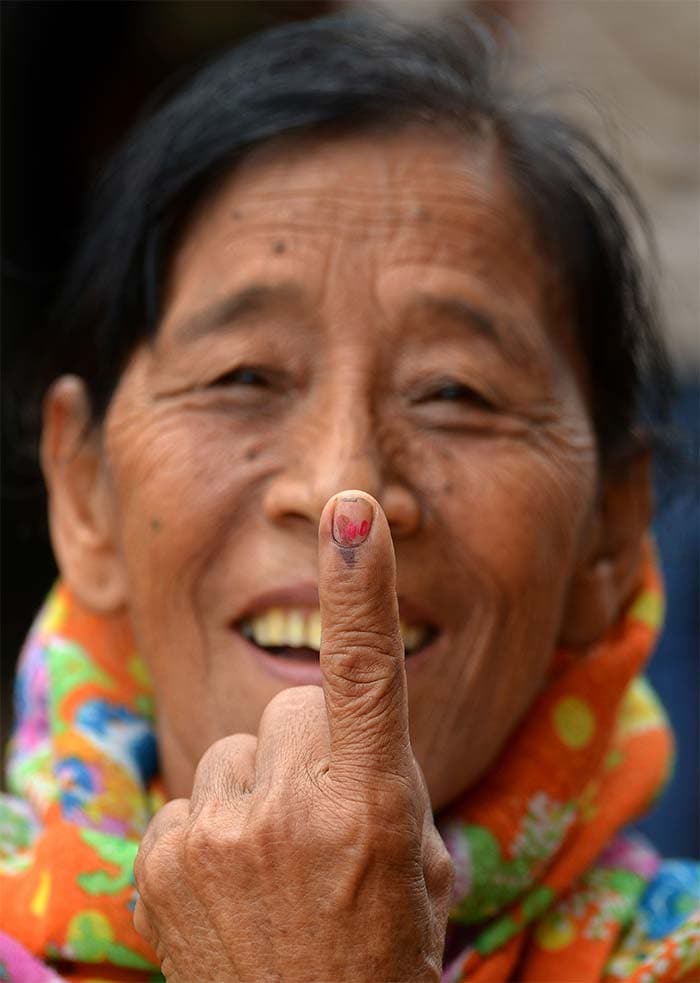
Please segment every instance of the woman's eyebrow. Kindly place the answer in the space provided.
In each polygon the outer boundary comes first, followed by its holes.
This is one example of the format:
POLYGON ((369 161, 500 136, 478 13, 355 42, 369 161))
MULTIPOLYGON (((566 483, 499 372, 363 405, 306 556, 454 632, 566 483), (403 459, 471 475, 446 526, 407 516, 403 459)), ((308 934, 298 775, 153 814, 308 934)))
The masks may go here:
POLYGON ((272 285, 266 284, 251 284, 211 303, 201 309, 182 317, 172 329, 175 339, 179 341, 191 341, 210 333, 228 329, 235 326, 235 322, 269 314, 277 308, 301 304, 303 292, 297 284, 289 282, 272 285))
POLYGON ((449 319, 463 326, 470 332, 484 338, 496 346, 506 359, 519 367, 531 363, 536 354, 536 350, 515 327, 515 319, 506 319, 488 314, 461 298, 454 296, 437 296, 433 294, 419 293, 411 306, 435 316, 449 319))

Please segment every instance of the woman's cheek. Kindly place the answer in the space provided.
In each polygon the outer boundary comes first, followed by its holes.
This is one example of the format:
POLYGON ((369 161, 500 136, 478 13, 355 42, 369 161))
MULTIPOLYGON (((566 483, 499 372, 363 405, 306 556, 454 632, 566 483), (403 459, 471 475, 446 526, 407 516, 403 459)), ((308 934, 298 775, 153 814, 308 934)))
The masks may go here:
POLYGON ((137 499, 141 510, 147 505, 158 511, 171 510, 177 517, 187 513, 195 523, 200 515, 209 522, 217 508, 235 510, 247 487, 259 477, 267 442, 254 432, 232 428, 201 413, 159 410, 149 420, 140 415, 138 421, 117 418, 111 430, 108 451, 119 503, 127 511, 137 499))
MULTIPOLYGON (((432 523, 438 534, 451 544, 449 550, 452 555, 463 554, 460 561, 477 570, 488 571, 495 563, 498 570, 506 558, 514 563, 520 557, 527 570, 551 561, 551 552, 564 548, 571 517, 565 503, 573 501, 569 490, 554 469, 547 465, 535 467, 531 455, 524 453, 512 455, 501 454, 493 444, 469 447, 466 453, 455 452, 449 460, 444 457, 422 472, 429 477, 427 492, 432 523)), ((511 576, 516 574, 516 566, 509 563, 511 576)))

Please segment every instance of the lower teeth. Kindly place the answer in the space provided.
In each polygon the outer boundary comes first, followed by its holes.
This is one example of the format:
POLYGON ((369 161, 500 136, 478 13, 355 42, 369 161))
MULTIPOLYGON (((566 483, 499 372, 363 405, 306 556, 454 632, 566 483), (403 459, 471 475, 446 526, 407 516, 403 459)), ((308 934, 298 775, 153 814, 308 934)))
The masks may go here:
POLYGON ((318 651, 309 647, 273 646, 259 646, 271 655, 284 658, 317 661, 319 657, 318 651))

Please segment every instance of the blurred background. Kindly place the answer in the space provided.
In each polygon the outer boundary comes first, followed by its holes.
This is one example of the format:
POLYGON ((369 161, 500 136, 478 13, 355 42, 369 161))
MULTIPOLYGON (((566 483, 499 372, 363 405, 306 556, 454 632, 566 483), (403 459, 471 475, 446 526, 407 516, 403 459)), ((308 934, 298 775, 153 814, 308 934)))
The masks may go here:
MULTIPOLYGON (((341 2, 283 0, 5 0, 0 7, 2 22, 2 360, 3 370, 1 727, 3 747, 11 725, 11 685, 15 661, 28 627, 55 576, 45 521, 45 506, 38 469, 18 423, 26 407, 28 371, 40 350, 51 343, 43 323, 73 248, 87 190, 112 149, 151 98, 173 77, 241 38, 279 22, 309 18, 350 5, 341 2)), ((698 441, 700 418, 700 204, 698 188, 700 169, 700 4, 692 0, 445 0, 384 0, 373 5, 431 18, 469 7, 493 25, 498 35, 515 36, 549 100, 587 122, 625 166, 651 214, 660 247, 662 300, 679 387, 674 406, 675 441, 683 463, 657 474, 658 513, 655 525, 668 592, 668 620, 648 675, 669 710, 678 737, 677 769, 664 797, 641 826, 666 856, 700 856, 700 473, 698 441)))

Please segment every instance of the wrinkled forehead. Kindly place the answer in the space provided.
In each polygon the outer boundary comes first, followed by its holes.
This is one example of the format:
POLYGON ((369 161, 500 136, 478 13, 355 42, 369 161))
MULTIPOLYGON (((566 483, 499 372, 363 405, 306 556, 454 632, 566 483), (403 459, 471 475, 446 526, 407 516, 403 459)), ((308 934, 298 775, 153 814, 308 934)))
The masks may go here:
POLYGON ((329 265, 338 263, 343 285, 372 281, 372 289, 388 293, 389 304, 397 271, 426 280, 438 275, 470 277, 494 304, 521 306, 544 323, 560 320, 558 279, 538 241, 537 232, 515 192, 502 151, 494 138, 481 134, 469 139, 426 127, 411 126, 387 135, 375 131, 324 138, 307 136, 278 138, 251 152, 198 206, 184 229, 173 258, 166 300, 166 323, 182 308, 195 308, 220 289, 224 277, 228 288, 245 288, 247 280, 271 277, 283 271, 313 296, 327 286, 329 265))

